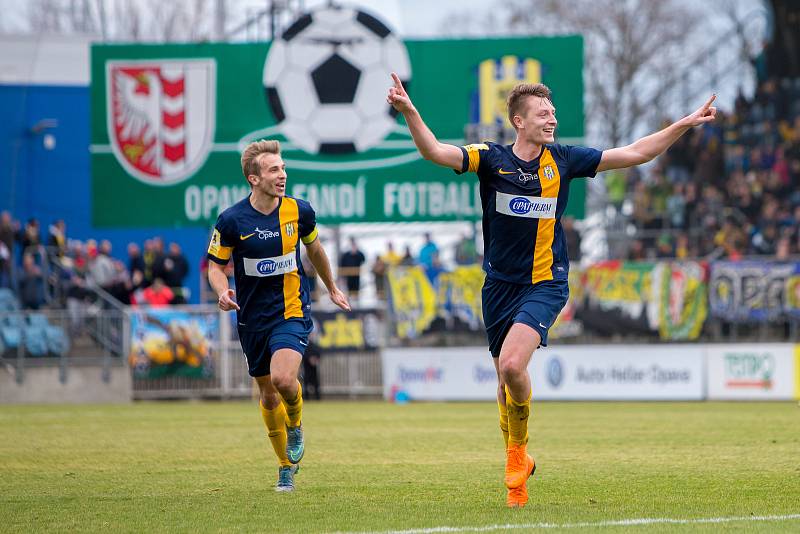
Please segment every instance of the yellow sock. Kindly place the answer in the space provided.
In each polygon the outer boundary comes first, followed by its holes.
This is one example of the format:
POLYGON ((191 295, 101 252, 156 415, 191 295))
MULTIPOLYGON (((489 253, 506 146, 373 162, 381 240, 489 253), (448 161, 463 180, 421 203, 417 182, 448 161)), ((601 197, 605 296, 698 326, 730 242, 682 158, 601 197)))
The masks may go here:
POLYGON ((298 391, 295 399, 290 400, 288 399, 284 399, 284 404, 285 402, 288 422, 288 426, 293 427, 299 426, 301 422, 303 404, 302 393, 302 387, 298 381, 298 391))
POLYGON ((509 445, 523 445, 528 443, 528 421, 530 410, 530 402, 531 396, 526 400, 522 402, 515 401, 511 396, 507 387, 506 390, 506 407, 508 415, 509 445))
POLYGON ((499 407, 500 423, 500 427, 503 437, 506 449, 508 447, 509 437, 509 424, 508 413, 506 405, 500 402, 500 399, 497 399, 498 409, 499 407))
POLYGON ((287 466, 291 465, 286 453, 287 441, 286 423, 287 417, 286 410, 282 402, 275 409, 269 410, 259 401, 260 411, 268 432, 269 439, 278 458, 280 466, 287 466))

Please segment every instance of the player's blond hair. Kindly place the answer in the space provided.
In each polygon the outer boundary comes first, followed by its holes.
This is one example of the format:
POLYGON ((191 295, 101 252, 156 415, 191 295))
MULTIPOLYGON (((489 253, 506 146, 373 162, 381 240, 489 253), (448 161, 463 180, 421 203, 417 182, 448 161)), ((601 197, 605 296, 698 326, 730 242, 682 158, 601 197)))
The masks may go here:
POLYGON ((276 154, 280 154, 280 143, 276 140, 261 140, 249 143, 242 153, 241 160, 242 171, 246 180, 251 175, 260 176, 260 156, 265 153, 276 154))
POLYGON ((540 97, 552 102, 550 89, 545 85, 540 83, 534 84, 526 83, 522 83, 515 86, 509 94, 507 100, 508 118, 512 126, 516 129, 513 119, 514 115, 520 115, 524 104, 528 97, 540 97))

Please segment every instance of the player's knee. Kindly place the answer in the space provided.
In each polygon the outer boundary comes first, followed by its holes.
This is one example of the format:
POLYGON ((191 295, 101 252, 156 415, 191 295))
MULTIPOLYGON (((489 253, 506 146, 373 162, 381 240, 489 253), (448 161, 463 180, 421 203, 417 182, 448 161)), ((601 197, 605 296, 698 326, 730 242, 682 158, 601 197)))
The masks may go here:
POLYGON ((273 373, 271 376, 272 383, 275 388, 282 394, 291 390, 296 387, 297 381, 296 377, 291 373, 273 373))
POLYGON ((524 358, 520 355, 516 354, 512 352, 512 353, 501 355, 499 364, 500 372, 503 383, 515 382, 516 377, 521 373, 526 372, 526 368, 524 358))
POLYGON ((271 410, 275 409, 280 404, 281 400, 280 396, 276 392, 272 391, 265 391, 261 390, 260 399, 261 403, 266 409, 271 410))

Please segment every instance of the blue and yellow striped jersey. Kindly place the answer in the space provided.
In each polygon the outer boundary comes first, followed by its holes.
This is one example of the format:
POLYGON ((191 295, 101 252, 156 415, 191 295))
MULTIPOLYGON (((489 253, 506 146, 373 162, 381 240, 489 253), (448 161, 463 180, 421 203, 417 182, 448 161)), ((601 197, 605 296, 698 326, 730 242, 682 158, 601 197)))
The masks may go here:
POLYGON ((286 196, 281 198, 277 209, 267 216, 253 208, 248 197, 238 202, 221 213, 216 223, 208 250, 208 259, 224 266, 233 256, 236 299, 241 309, 237 314, 239 328, 246 331, 257 331, 270 327, 276 319, 304 318, 310 316, 309 287, 300 259, 299 240, 310 245, 317 237, 315 212, 308 202, 286 196))
POLYGON ((514 154, 510 145, 487 143, 462 146, 463 164, 461 172, 476 172, 480 180, 480 192, 483 211, 484 269, 489 277, 513 283, 532 284, 547 280, 567 280, 569 269, 566 242, 560 219, 567 205, 570 179, 577 177, 594 177, 602 152, 595 149, 555 144, 544 146, 539 156, 531 161, 524 161, 514 154))

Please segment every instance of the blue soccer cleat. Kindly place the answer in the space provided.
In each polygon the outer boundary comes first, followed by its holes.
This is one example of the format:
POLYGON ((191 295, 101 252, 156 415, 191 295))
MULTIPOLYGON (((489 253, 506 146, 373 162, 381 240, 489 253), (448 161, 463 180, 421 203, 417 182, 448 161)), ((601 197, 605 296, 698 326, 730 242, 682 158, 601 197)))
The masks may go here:
POLYGON ((295 427, 287 427, 287 454, 289 461, 293 464, 299 463, 304 454, 304 440, 303 436, 302 425, 295 427))
POLYGON ((275 491, 280 492, 290 492, 295 490, 294 482, 294 476, 299 470, 299 466, 295 465, 289 465, 291 466, 279 467, 279 472, 278 481, 275 487, 275 491))

